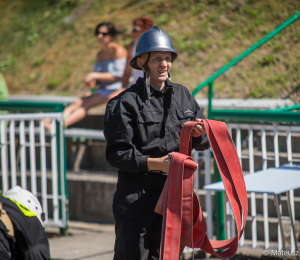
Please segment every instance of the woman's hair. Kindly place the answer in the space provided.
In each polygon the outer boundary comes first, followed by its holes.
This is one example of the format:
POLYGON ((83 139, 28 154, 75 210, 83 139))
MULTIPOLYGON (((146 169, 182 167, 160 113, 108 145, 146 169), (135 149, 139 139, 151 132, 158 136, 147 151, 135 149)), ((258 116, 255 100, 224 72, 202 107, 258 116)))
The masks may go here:
POLYGON ((107 27, 108 31, 109 34, 114 37, 115 36, 118 34, 119 34, 119 32, 114 25, 115 24, 113 24, 109 22, 103 22, 97 25, 94 34, 95 32, 95 36, 98 36, 98 31, 100 27, 105 26, 107 27))
POLYGON ((148 17, 143 16, 139 18, 138 18, 133 21, 133 25, 135 25, 141 27, 146 31, 152 28, 153 24, 153 20, 152 19, 148 17))

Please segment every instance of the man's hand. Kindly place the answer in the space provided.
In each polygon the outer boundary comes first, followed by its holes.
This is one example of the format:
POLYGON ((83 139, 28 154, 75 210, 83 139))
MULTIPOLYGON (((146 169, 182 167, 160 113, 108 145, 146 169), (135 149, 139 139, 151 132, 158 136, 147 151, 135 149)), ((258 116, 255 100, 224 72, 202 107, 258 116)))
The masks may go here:
POLYGON ((202 119, 195 119, 195 122, 197 122, 201 125, 197 125, 193 128, 192 132, 192 136, 194 137, 198 137, 202 135, 205 131, 204 123, 202 119))
POLYGON ((167 155, 160 158, 148 158, 147 160, 148 170, 151 171, 161 171, 165 173, 167 173, 169 172, 170 160, 169 156, 167 155))

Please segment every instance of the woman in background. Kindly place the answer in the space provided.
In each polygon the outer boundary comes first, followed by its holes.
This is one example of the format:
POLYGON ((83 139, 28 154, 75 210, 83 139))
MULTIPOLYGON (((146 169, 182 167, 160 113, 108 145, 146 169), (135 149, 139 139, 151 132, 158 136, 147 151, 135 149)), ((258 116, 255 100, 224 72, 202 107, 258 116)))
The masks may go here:
POLYGON ((136 81, 139 77, 143 77, 143 73, 142 71, 131 68, 130 63, 131 60, 135 54, 136 46, 137 43, 140 36, 146 31, 152 28, 153 24, 153 22, 151 18, 145 17, 136 18, 133 22, 132 39, 132 43, 128 46, 127 51, 127 61, 125 70, 124 75, 122 79, 122 84, 124 89, 128 87, 128 86, 136 83, 136 81), (129 84, 129 79, 132 74, 133 76, 133 81, 129 84))
POLYGON ((132 40, 131 44, 127 47, 127 59, 125 71, 122 80, 122 84, 123 88, 120 90, 112 93, 109 97, 109 100, 123 91, 128 87, 131 85, 136 83, 136 80, 140 77, 144 78, 143 77, 143 71, 138 70, 131 68, 130 63, 131 60, 135 54, 136 46, 137 43, 140 36, 146 31, 152 28, 153 24, 153 22, 151 18, 146 17, 142 16, 143 17, 138 18, 133 21, 133 26, 131 34, 132 36, 132 40), (130 81, 131 78, 131 83, 130 81))
MULTIPOLYGON (((95 35, 102 48, 102 50, 97 54, 96 63, 94 67, 94 71, 89 73, 84 77, 83 81, 86 87, 91 88, 95 88, 95 92, 91 95, 82 97, 67 107, 65 109, 63 113, 65 125, 67 127, 83 119, 86 115, 88 110, 92 107, 105 103, 109 100, 109 95, 116 91, 120 90, 122 86, 121 80, 126 66, 127 50, 120 45, 114 42, 114 40, 118 32, 113 24, 108 22, 104 22, 99 24, 98 24, 95 30, 95 35)), ((51 129, 51 119, 45 119, 44 124, 46 129, 51 129)))

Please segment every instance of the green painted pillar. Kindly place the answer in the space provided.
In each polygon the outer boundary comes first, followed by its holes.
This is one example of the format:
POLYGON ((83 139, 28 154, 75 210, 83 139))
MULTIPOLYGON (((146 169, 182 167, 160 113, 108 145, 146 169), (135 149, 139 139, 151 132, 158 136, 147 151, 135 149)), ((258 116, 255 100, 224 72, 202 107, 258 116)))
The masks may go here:
MULTIPOLYGON (((218 240, 224 240, 226 239, 225 226, 225 216, 224 211, 225 213, 224 204, 224 196, 223 192, 216 192, 215 199, 215 214, 214 218, 215 228, 217 239, 218 240)), ((214 182, 222 181, 222 180, 216 163, 214 159, 214 182)))

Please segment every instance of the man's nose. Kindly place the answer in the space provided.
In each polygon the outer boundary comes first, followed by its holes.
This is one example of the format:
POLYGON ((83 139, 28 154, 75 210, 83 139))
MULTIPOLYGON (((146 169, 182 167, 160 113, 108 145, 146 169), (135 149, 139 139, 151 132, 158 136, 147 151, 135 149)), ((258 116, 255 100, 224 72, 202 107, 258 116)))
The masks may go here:
POLYGON ((167 62, 164 58, 161 63, 162 66, 166 66, 167 64, 167 62))

